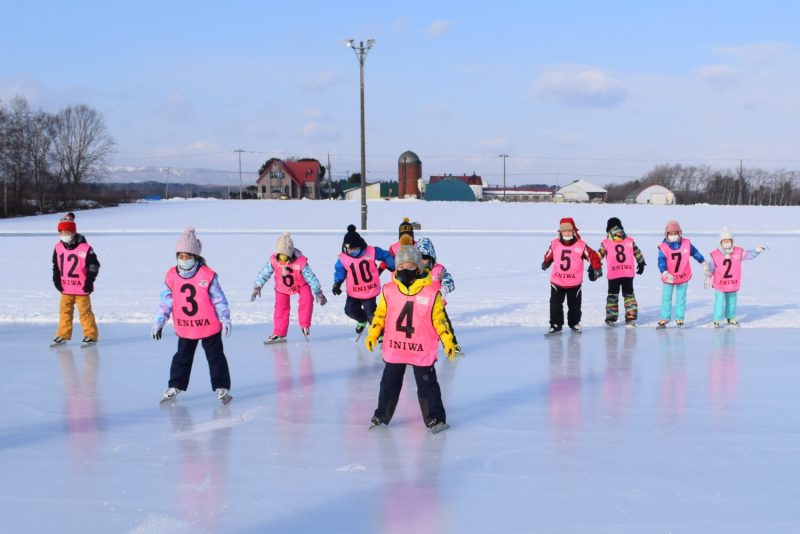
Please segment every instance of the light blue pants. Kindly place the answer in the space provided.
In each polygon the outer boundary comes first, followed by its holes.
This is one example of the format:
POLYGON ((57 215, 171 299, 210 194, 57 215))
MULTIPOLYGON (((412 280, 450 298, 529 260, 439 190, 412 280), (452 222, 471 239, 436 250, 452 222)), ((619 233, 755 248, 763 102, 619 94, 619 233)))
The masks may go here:
POLYGON ((730 319, 735 319, 736 314, 737 300, 738 292, 727 292, 715 291, 714 312, 713 314, 715 322, 720 322, 723 318, 730 319))
POLYGON ((671 317, 673 291, 675 294, 675 319, 682 321, 685 319, 686 297, 688 282, 680 284, 662 284, 662 298, 660 319, 669 321, 671 317))

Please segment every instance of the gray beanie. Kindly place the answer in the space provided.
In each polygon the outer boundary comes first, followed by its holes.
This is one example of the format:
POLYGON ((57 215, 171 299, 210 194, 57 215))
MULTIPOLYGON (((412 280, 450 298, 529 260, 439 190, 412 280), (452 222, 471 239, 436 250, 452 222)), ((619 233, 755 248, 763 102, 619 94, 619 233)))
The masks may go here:
POLYGON ((279 237, 276 243, 276 253, 283 254, 289 257, 293 256, 295 252, 293 241, 289 233, 285 232, 281 237, 279 237))
POLYGON ((400 246, 395 257, 395 265, 398 266, 404 263, 411 263, 415 264, 420 272, 423 270, 421 253, 413 244, 411 237, 406 234, 400 239, 400 246))

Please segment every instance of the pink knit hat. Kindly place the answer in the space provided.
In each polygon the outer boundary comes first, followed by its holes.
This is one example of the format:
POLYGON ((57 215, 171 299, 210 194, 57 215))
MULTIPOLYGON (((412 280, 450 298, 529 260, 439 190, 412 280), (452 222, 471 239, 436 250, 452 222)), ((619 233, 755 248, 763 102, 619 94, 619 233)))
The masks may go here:
POLYGON ((196 237, 194 228, 190 227, 185 230, 183 234, 179 239, 176 245, 176 253, 184 252, 192 254, 196 256, 200 256, 202 248, 202 242, 196 237))
POLYGON ((667 222, 664 231, 665 237, 671 232, 677 232, 682 235, 682 230, 679 223, 676 221, 672 220, 667 222))

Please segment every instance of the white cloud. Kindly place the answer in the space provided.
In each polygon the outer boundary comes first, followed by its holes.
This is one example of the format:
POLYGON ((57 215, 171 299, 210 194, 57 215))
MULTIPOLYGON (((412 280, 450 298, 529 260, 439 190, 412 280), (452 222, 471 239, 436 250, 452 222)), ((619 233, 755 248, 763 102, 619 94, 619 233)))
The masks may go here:
POLYGON ((423 30, 432 37, 437 37, 445 33, 450 27, 450 22, 443 20, 436 20, 429 25, 423 30))
POLYGON ((326 92, 333 87, 344 83, 344 78, 340 75, 329 72, 323 72, 314 78, 305 82, 304 89, 310 92, 319 94, 326 92))
POLYGON ((553 102, 569 107, 602 108, 615 106, 624 101, 626 94, 621 82, 613 79, 605 72, 599 69, 582 67, 556 67, 542 73, 534 82, 533 87, 534 95, 541 99, 553 102))
POLYGON ((739 69, 727 64, 716 64, 703 66, 695 69, 695 75, 703 82, 716 88, 725 89, 733 85, 738 79, 740 74, 739 69))
POLYGON ((789 45, 782 43, 753 43, 753 44, 718 47, 713 50, 718 54, 732 57, 740 61, 755 63, 761 63, 775 60, 789 51, 789 45))

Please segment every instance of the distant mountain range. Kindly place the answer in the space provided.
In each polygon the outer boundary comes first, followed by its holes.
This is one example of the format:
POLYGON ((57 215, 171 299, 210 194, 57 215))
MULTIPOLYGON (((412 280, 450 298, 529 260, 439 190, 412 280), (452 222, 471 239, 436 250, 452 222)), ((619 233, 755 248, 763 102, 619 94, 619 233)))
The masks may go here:
MULTIPOLYGON (((150 181, 161 182, 170 182, 188 184, 229 186, 239 188, 239 171, 224 171, 212 169, 196 168, 183 168, 165 167, 145 166, 141 167, 123 166, 115 166, 107 168, 107 174, 103 182, 108 183, 141 183, 150 181)), ((242 178, 244 186, 255 185, 256 173, 242 171, 242 178)))

